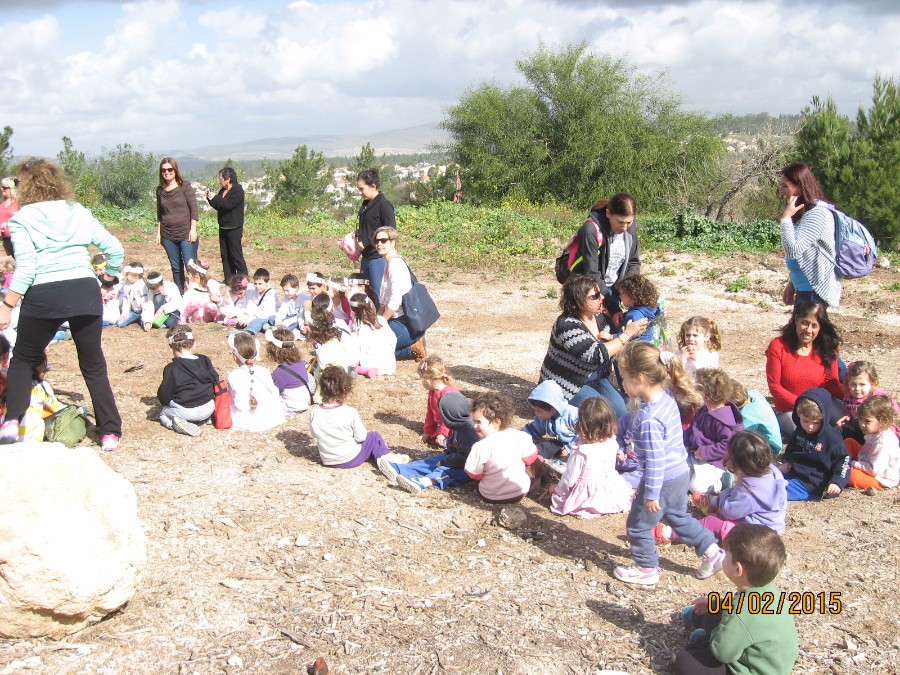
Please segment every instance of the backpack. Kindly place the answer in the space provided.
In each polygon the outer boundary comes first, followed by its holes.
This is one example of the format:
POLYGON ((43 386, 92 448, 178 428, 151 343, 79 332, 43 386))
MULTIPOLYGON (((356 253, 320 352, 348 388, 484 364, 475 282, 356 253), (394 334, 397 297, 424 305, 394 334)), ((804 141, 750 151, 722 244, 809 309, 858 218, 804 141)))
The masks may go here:
MULTIPOLYGON (((577 238, 578 234, 576 231, 555 261, 555 273, 557 280, 560 284, 564 284, 572 272, 572 269, 583 261, 583 256, 578 256, 577 238)), ((596 221, 590 217, 587 222, 592 222, 598 239, 598 250, 603 244, 603 236, 596 221)))
POLYGON ((85 437, 87 433, 88 421, 83 409, 72 405, 68 405, 45 419, 45 426, 44 441, 49 442, 58 442, 70 448, 77 446, 85 437))
POLYGON ((873 236, 862 223, 836 208, 831 207, 835 225, 835 258, 834 263, 837 276, 841 279, 848 279, 865 277, 872 272, 878 254, 876 243, 873 236))

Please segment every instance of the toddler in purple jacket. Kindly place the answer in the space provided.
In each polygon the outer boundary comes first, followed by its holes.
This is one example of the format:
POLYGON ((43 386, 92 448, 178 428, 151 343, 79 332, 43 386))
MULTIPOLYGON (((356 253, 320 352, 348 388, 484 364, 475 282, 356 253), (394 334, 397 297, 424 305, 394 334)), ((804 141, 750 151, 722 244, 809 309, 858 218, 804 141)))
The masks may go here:
POLYGON ((728 400, 731 390, 731 379, 722 369, 698 369, 696 376, 696 383, 703 397, 704 403, 697 411, 684 436, 684 443, 689 455, 691 470, 690 492, 717 493, 723 488, 722 480, 725 470, 724 461, 729 440, 736 433, 744 429, 742 415, 739 408, 728 400))

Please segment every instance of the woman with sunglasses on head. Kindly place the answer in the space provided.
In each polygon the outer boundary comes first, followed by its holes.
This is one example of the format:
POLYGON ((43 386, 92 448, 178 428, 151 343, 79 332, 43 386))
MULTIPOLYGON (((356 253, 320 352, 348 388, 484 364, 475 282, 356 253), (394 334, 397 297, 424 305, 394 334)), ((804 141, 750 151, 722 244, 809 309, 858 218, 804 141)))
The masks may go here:
POLYGON ((359 173, 357 179, 357 188, 363 200, 359 212, 359 225, 356 233, 358 242, 362 247, 360 272, 368 279, 374 295, 380 298, 380 290, 385 268, 385 260, 375 247, 373 239, 374 233, 381 227, 397 228, 394 207, 379 189, 380 181, 378 169, 372 168, 359 173))
POLYGON ((397 251, 397 230, 391 227, 381 227, 374 232, 372 240, 377 251, 385 259, 385 270, 380 284, 379 309, 378 314, 384 317, 397 338, 395 353, 395 359, 405 359, 414 358, 418 363, 427 357, 425 346, 424 333, 417 333, 412 330, 402 308, 402 297, 412 289, 412 277, 409 266, 397 251))
POLYGON ((21 207, 10 221, 10 230, 17 257, 17 268, 8 292, 0 305, 0 331, 9 325, 11 311, 21 299, 16 342, 8 372, 6 396, 7 408, 5 420, 0 430, 0 444, 13 443, 19 438, 19 424, 29 405, 34 371, 45 358, 45 350, 61 324, 68 320, 82 374, 91 397, 103 451, 116 451, 121 434, 121 420, 107 374, 107 365, 101 346, 102 316, 101 289, 91 263, 89 246, 93 245, 106 255, 106 266, 100 282, 113 282, 123 260, 124 250, 119 241, 102 226, 89 210, 74 202, 71 189, 61 168, 48 160, 30 159, 17 166, 21 207))
POLYGON ((574 273, 564 283, 559 304, 561 314, 556 321, 551 332, 549 347, 541 368, 540 381, 551 380, 558 383, 570 404, 576 406, 584 399, 599 396, 607 398, 619 418, 626 413, 625 401, 609 380, 612 369, 612 360, 629 341, 642 334, 647 328, 648 320, 629 321, 615 339, 608 331, 608 322, 603 312, 604 295, 595 276, 574 273))
POLYGON ((2 238, 3 248, 7 255, 14 256, 14 252, 11 240, 8 222, 13 215, 19 210, 19 205, 17 201, 16 184, 16 179, 12 177, 5 177, 0 182, 0 188, 2 188, 2 197, 0 197, 0 238, 2 238))
POLYGON ((194 190, 182 177, 178 169, 177 163, 172 157, 164 157, 160 163, 159 176, 159 184, 156 191, 158 227, 157 243, 163 246, 169 259, 175 284, 183 295, 185 288, 185 267, 190 260, 197 259, 199 246, 197 226, 198 220, 198 207, 194 190))

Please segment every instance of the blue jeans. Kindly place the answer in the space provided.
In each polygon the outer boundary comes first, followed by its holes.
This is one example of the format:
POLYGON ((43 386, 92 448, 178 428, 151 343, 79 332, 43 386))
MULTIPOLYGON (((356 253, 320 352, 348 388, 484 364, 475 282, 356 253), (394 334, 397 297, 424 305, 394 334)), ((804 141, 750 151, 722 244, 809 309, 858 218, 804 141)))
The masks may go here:
POLYGON ((660 505, 660 511, 653 513, 648 510, 644 504, 645 481, 641 481, 625 525, 635 563, 644 568, 658 567, 658 557, 653 529, 657 523, 664 519, 672 528, 684 544, 693 547, 699 556, 716 542, 715 535, 700 524, 698 520, 688 513, 688 487, 690 480, 690 471, 685 471, 681 476, 665 481, 662 485, 658 500, 660 505))
POLYGON ((600 396, 606 399, 611 405, 616 415, 617 419, 623 417, 627 412, 627 408, 623 397, 607 378, 599 378, 587 382, 577 394, 569 401, 570 405, 577 407, 584 399, 600 396))
POLYGON ((124 328, 134 323, 141 323, 141 313, 133 310, 130 310, 128 314, 122 319, 116 323, 117 327, 124 328))
POLYGON ((388 324, 397 337, 397 343, 395 353, 395 358, 400 359, 408 359, 413 357, 410 346, 418 340, 423 337, 425 333, 413 333, 409 327, 408 320, 405 316, 389 318, 388 324))
POLYGON ((191 243, 186 239, 179 241, 175 241, 163 238, 161 242, 169 259, 172 272, 173 280, 180 293, 183 295, 185 287, 185 267, 190 259, 196 259, 198 255, 199 241, 191 243))
POLYGON ((447 455, 443 453, 406 464, 392 464, 398 474, 411 478, 423 477, 432 480, 436 487, 442 490, 468 482, 470 479, 464 470, 445 466, 436 466, 447 455))
POLYGON ((787 499, 790 501, 804 501, 816 499, 816 496, 810 493, 798 478, 787 478, 786 484, 787 499))
POLYGON ((386 262, 384 258, 379 256, 374 258, 362 258, 360 271, 368 280, 376 298, 380 298, 380 290, 386 266, 386 262))
POLYGON ((252 319, 243 330, 254 335, 255 335, 262 331, 264 327, 268 324, 274 325, 275 319, 274 315, 265 319, 252 319))

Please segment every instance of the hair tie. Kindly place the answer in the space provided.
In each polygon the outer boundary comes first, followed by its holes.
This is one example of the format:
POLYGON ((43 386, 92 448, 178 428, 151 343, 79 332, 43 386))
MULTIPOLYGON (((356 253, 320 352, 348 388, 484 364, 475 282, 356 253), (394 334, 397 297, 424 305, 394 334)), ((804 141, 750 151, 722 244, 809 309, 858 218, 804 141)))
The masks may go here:
MULTIPOLYGON (((373 306, 371 299, 367 295, 363 295, 363 301, 349 300, 350 306, 354 308, 360 308, 368 306, 373 306)), ((355 294, 353 297, 357 297, 355 294)))
POLYGON ((423 360, 422 363, 420 363, 418 367, 419 371, 423 372, 427 371, 428 365, 427 360, 423 360))
POLYGON ((178 333, 168 338, 168 342, 171 346, 177 342, 180 342, 195 339, 191 331, 187 330, 182 333, 178 333))
POLYGON ((274 337, 272 330, 270 329, 265 332, 264 337, 266 341, 274 345, 275 347, 280 349, 293 347, 294 343, 294 339, 284 340, 284 341, 274 337))

